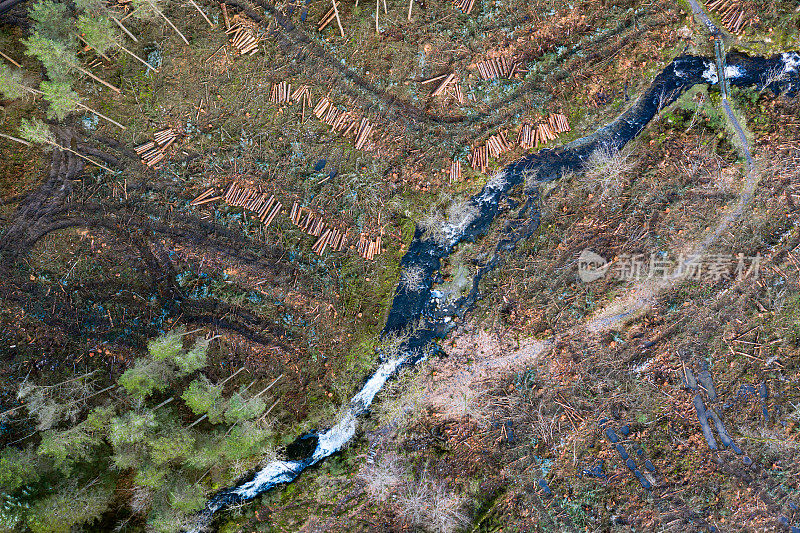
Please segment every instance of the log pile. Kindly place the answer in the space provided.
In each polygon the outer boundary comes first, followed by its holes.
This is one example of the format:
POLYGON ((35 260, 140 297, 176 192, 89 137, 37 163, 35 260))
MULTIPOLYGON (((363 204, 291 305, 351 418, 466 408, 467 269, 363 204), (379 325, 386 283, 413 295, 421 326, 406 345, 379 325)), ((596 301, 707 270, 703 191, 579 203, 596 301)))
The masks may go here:
POLYGON ((246 210, 254 213, 257 218, 268 227, 279 212, 282 205, 273 195, 268 195, 253 188, 249 187, 239 186, 236 182, 232 182, 224 196, 225 202, 231 206, 240 207, 246 210))
POLYGON ((294 201, 290 213, 290 220, 304 232, 310 235, 318 237, 311 250, 319 255, 323 254, 328 246, 333 251, 340 251, 347 245, 347 232, 343 232, 338 229, 331 227, 326 228, 326 224, 321 214, 307 207, 300 206, 299 201, 294 201))
POLYGON ((489 153, 492 157, 496 157, 505 152, 511 150, 511 146, 506 138, 506 132, 502 131, 497 134, 490 136, 487 141, 486 145, 489 153))
POLYGON ((462 177, 462 172, 461 165, 460 161, 455 160, 450 164, 449 175, 449 182, 451 183, 460 181, 462 177))
POLYGON ((342 233, 339 229, 333 228, 326 228, 312 247, 313 252, 321 256, 329 245, 331 251, 341 251, 346 244, 346 233, 342 233))
POLYGON ((362 118, 358 131, 356 135, 355 146, 356 149, 362 149, 365 145, 373 129, 373 125, 369 121, 367 118, 362 118))
POLYGON ((455 73, 451 73, 449 74, 443 74, 420 82, 421 85, 435 82, 439 82, 435 90, 431 93, 431 97, 435 97, 442 94, 450 96, 457 100, 460 104, 464 104, 464 96, 455 73))
POLYGON ((363 118, 359 121, 358 117, 351 111, 340 111, 328 98, 322 96, 313 110, 314 115, 326 124, 332 127, 336 132, 340 132, 345 136, 352 132, 355 136, 355 149, 366 149, 369 139, 374 127, 367 118, 363 118))
POLYGON ((474 6, 474 0, 453 0, 453 6, 461 10, 465 14, 470 14, 474 6))
POLYGON ((226 34, 229 35, 229 42, 233 48, 239 52, 239 55, 253 55, 258 51, 259 41, 257 35, 257 31, 253 27, 237 15, 233 17, 234 21, 232 25, 227 26, 230 21, 226 17, 226 34))
POLYGON ((479 74, 483 80, 489 80, 499 78, 505 78, 509 79, 513 78, 516 73, 528 72, 518 61, 509 59, 504 56, 499 58, 491 58, 476 64, 479 74))
POLYGON ((291 84, 284 81, 273 84, 270 96, 270 102, 277 104, 289 103, 293 96, 291 84))
POLYGON ((570 131, 570 128, 565 115, 558 113, 551 114, 544 120, 534 124, 528 123, 523 123, 520 128, 517 141, 520 146, 525 149, 535 148, 557 138, 557 134, 570 131))
POLYGON ((332 6, 323 16, 318 23, 318 31, 322 32, 335 18, 341 35, 343 37, 345 36, 339 15, 336 0, 332 0, 332 6))
POLYGON ((744 7, 734 0, 714 0, 707 5, 708 8, 719 13, 720 19, 729 31, 737 34, 741 33, 745 25, 752 23, 752 17, 748 16, 744 7))
POLYGON ((292 102, 301 102, 304 108, 306 106, 311 107, 311 94, 309 85, 300 85, 291 93, 290 98, 292 102))
POLYGON ((477 169, 484 174, 488 165, 488 149, 486 144, 474 147, 473 147, 470 159, 470 163, 473 169, 477 169))
POLYGON ((547 117, 547 122, 553 132, 557 134, 570 131, 570 127, 567 120, 566 116, 560 113, 552 113, 547 117))
MULTIPOLYGON (((505 152, 511 150, 512 146, 507 139, 507 131, 502 131, 489 137, 485 144, 473 147, 469 161, 473 169, 476 169, 485 174, 488 163, 489 156, 496 157, 505 152)), ((454 171, 451 168, 451 180, 454 171)), ((458 174, 460 178, 460 167, 458 174)))
POLYGON ((197 206, 201 205, 222 199, 225 195, 214 195, 216 189, 212 188, 209 188, 189 203, 190 206, 197 206))
POLYGON ((367 234, 362 232, 360 235, 358 243, 355 248, 358 254, 364 258, 364 259, 371 260, 382 252, 382 248, 381 244, 382 237, 380 234, 376 237, 372 237, 367 234))
POLYGON ((177 134, 174 129, 170 127, 155 133, 153 140, 134 148, 136 152, 141 158, 142 163, 151 168, 157 169, 161 167, 161 162, 166 156, 166 151, 177 138, 177 134))

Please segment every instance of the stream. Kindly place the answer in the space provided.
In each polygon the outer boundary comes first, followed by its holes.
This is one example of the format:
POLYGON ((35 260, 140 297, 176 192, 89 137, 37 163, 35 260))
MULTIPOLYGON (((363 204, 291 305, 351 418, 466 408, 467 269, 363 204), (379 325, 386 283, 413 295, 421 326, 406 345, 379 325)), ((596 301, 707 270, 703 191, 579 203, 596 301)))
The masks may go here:
MULTIPOLYGON (((646 126, 662 109, 676 101, 682 93, 697 84, 719 85, 716 59, 685 55, 677 58, 667 65, 636 102, 613 121, 592 134, 555 149, 543 149, 508 165, 489 180, 480 193, 469 199, 461 212, 438 229, 435 238, 418 226, 407 252, 401 260, 401 269, 419 269, 423 274, 422 287, 412 291, 402 284, 398 285, 381 337, 398 336, 403 339, 399 350, 390 357, 381 354, 380 365, 345 407, 337 424, 325 431, 302 436, 286 449, 287 460, 272 461, 241 484, 221 491, 211 498, 200 515, 208 522, 216 511, 252 499, 281 484, 291 482, 304 470, 341 450, 356 434, 358 418, 366 412, 385 383, 405 366, 412 366, 437 352, 436 339, 443 338, 480 296, 479 285, 483 276, 501 263, 504 255, 513 251, 517 242, 531 235, 539 226, 538 184, 558 179, 567 171, 580 171, 591 154, 599 148, 620 149, 639 135, 646 126), (523 184, 527 199, 513 219, 506 223, 492 257, 478 269, 468 294, 448 303, 434 285, 441 282, 440 265, 462 241, 472 241, 486 233, 501 210, 499 201, 514 188, 523 184)), ((793 52, 766 58, 729 53, 723 63, 728 83, 733 86, 767 88, 776 94, 796 95, 800 84, 800 54, 793 52), (785 73, 776 79, 775 72, 785 73)), ((725 99, 726 113, 731 113, 725 99)))

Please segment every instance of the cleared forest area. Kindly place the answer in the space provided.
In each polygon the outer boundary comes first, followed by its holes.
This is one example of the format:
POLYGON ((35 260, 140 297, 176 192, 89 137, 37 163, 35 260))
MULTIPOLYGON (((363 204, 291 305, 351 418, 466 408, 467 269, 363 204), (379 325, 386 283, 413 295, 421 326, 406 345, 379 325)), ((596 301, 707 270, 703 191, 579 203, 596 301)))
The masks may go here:
MULTIPOLYGON (((380 337, 395 291, 416 292, 424 282, 422 269, 400 265, 416 231, 444 242, 446 222, 475 218, 468 202, 503 167, 527 154, 564 145, 595 131, 629 108, 671 60, 683 54, 715 58, 706 24, 684 2, 612 0, 554 1, 310 1, 28 0, 0 14, 0 443, 0 531, 109 531, 175 531, 193 526, 209 498, 276 458, 291 457, 298 436, 330 427, 364 381, 399 341, 380 337)), ((717 82, 694 86, 666 109, 624 150, 597 150, 583 170, 550 183, 512 188, 487 235, 462 243, 444 261, 434 284, 445 304, 462 298, 535 191, 540 226, 479 283, 480 298, 439 345, 442 353, 389 382, 351 445, 284 487, 214 516, 213 528, 222 531, 478 531, 781 529, 800 526, 800 454, 799 211, 800 197, 798 100, 765 89, 792 72, 774 70, 754 88, 731 88, 724 103, 717 82), (693 249, 745 195, 744 212, 704 248, 705 269, 658 286, 655 277, 693 249), (607 262, 608 274, 589 283, 579 275, 587 250, 607 262), (646 302, 622 318, 606 319, 631 293, 646 302), (749 175, 742 135, 755 161, 752 197, 742 191, 749 175), (723 108, 727 101, 744 131, 735 131, 723 108)), ((728 51, 765 56, 800 49, 797 3, 718 0, 704 6, 728 51)))

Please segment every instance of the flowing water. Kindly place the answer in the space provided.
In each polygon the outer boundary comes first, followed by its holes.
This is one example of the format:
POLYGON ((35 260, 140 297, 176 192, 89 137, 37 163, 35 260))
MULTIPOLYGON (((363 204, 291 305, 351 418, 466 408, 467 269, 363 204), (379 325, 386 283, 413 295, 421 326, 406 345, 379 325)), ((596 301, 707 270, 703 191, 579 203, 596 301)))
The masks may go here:
MULTIPOLYGON (((324 432, 303 436, 287 449, 287 455, 296 459, 272 461, 242 484, 221 491, 210 500, 202 514, 205 521, 222 508, 254 498, 280 484, 291 482, 305 469, 341 450, 356 434, 358 417, 366 412, 383 385, 404 366, 413 365, 435 352, 434 339, 443 337, 454 325, 454 318, 463 316, 479 296, 478 289, 482 276, 500 263, 503 255, 512 251, 519 240, 528 236, 538 227, 537 184, 559 178, 565 171, 579 171, 590 155, 599 148, 620 149, 637 136, 659 111, 676 100, 685 91, 698 83, 719 84, 715 59, 692 56, 680 56, 667 66, 634 105, 613 121, 590 135, 553 150, 542 150, 509 165, 488 181, 480 193, 468 200, 463 212, 446 223, 434 239, 418 226, 408 251, 401 261, 401 267, 420 269, 424 282, 419 290, 410 290, 402 285, 397 288, 382 336, 400 335, 404 338, 396 355, 386 358, 344 409, 337 424, 324 432), (500 211, 500 200, 513 188, 524 183, 528 200, 504 230, 492 258, 479 269, 473 280, 470 293, 452 303, 444 304, 441 293, 433 288, 443 259, 450 255, 459 243, 485 234, 500 211)), ((725 76, 731 85, 765 87, 777 94, 795 95, 800 85, 800 53, 786 53, 770 58, 751 57, 733 53, 726 57, 725 76), (785 73, 775 80, 775 72, 785 73)))

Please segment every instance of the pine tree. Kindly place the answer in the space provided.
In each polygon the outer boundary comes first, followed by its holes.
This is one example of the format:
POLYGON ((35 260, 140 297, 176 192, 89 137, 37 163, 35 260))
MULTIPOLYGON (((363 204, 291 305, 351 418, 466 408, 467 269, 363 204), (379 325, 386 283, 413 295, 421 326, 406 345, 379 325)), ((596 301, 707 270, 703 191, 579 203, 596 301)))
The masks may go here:
POLYGON ((191 350, 180 354, 175 357, 174 361, 182 373, 186 374, 190 374, 197 370, 206 366, 207 362, 206 353, 207 355, 208 341, 202 339, 197 341, 191 350))
POLYGON ((111 25, 111 20, 103 16, 91 16, 87 14, 82 14, 78 19, 77 25, 86 43, 101 55, 110 49, 114 48, 118 48, 144 65, 151 70, 155 71, 158 70, 143 59, 122 45, 120 37, 115 27, 111 25))
POLYGON ((181 397, 183 398, 189 408, 197 415, 201 415, 206 413, 221 399, 222 393, 222 388, 213 385, 204 375, 199 378, 191 382, 181 397))
POLYGON ((0 93, 9 99, 16 99, 24 96, 26 92, 20 71, 12 69, 3 63, 0 63, 0 93))
POLYGON ((107 9, 107 3, 103 0, 74 0, 77 9, 86 13, 105 13, 107 9))
POLYGON ((137 360, 133 368, 126 370, 119 379, 120 385, 133 397, 142 401, 156 391, 160 392, 165 390, 168 386, 173 373, 169 366, 165 362, 148 360, 142 358, 137 360))
POLYGON ((117 46, 118 36, 115 29, 111 24, 110 20, 101 16, 93 16, 86 14, 81 14, 77 21, 77 28, 81 35, 88 45, 94 49, 98 54, 102 55, 110 49, 117 46))
POLYGON ((46 124, 40 120, 36 119, 32 119, 29 121, 25 119, 21 119, 20 133, 23 138, 35 144, 42 144, 55 147, 60 145, 55 142, 55 137, 50 131, 46 124))
POLYGON ((55 81, 73 81, 72 71, 76 70, 86 75, 119 93, 121 90, 93 74, 81 66, 74 50, 68 49, 65 44, 42 36, 37 32, 28 38, 21 41, 26 47, 26 55, 39 59, 45 67, 50 78, 55 81))
POLYGON ((79 101, 79 97, 77 93, 73 91, 70 84, 66 82, 55 82, 41 81, 40 88, 43 98, 48 102, 47 117, 51 119, 63 120, 68 115, 78 108, 79 101))
POLYGON ((72 81, 74 67, 78 62, 78 58, 74 51, 67 49, 66 45, 61 42, 49 38, 39 33, 35 33, 22 41, 26 48, 25 54, 38 59, 44 66, 50 79, 54 81, 72 81))
POLYGON ((40 0, 32 5, 28 14, 30 19, 34 20, 34 29, 36 33, 48 39, 61 42, 68 42, 71 38, 72 29, 71 24, 72 20, 68 15, 68 9, 66 3, 62 2, 55 2, 51 0, 40 0))
POLYGON ((172 362, 183 350, 183 344, 182 337, 184 334, 184 329, 176 329, 152 340, 148 344, 148 352, 153 359, 158 361, 165 360, 172 362))

